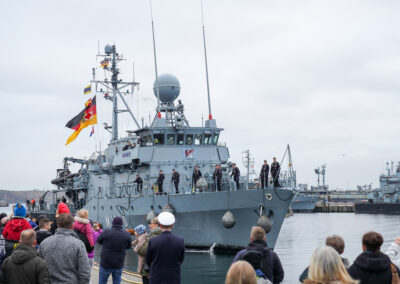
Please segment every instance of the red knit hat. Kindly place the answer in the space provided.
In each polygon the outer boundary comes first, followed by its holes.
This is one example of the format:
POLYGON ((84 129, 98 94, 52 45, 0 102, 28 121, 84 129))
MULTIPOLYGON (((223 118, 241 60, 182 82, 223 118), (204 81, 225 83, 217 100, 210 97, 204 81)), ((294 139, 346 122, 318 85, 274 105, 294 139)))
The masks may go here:
POLYGON ((59 202, 58 209, 58 213, 60 214, 65 213, 70 214, 70 211, 67 205, 66 204, 61 202, 60 204, 59 202))

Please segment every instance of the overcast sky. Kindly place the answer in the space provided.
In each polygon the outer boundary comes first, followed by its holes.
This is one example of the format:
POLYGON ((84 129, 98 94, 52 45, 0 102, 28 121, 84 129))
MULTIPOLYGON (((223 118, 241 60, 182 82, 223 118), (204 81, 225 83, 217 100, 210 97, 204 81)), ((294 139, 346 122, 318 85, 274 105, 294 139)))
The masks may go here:
MULTIPOLYGON (((220 140, 227 142, 232 160, 241 163, 242 151, 248 149, 254 154, 257 171, 264 159, 271 160, 273 156, 282 157, 287 143, 291 146, 294 165, 300 183, 316 184, 315 166, 327 164, 327 182, 331 188, 345 188, 372 182, 375 187, 387 161, 400 159, 398 121, 397 115, 400 99, 400 34, 399 1, 204 1, 212 109, 219 127, 226 128, 220 140)), ((135 79, 140 82, 140 90, 128 99, 139 120, 154 114, 155 101, 152 89, 154 70, 149 2, 144 0, 115 1, 1 1, 0 6, 1 63, 0 74, 0 119, 1 135, 0 189, 13 189, 52 188, 50 183, 65 156, 89 157, 102 140, 102 148, 109 140, 109 134, 96 128, 95 137, 89 138, 90 129, 85 129, 72 144, 65 146, 65 141, 72 132, 64 125, 81 110, 89 95, 82 95, 91 78, 91 68, 98 66, 97 53, 99 40, 102 51, 105 43, 115 43, 118 49, 128 60, 122 64, 122 74, 127 80, 132 78, 132 63, 135 63, 135 79)), ((159 73, 173 73, 181 82, 181 98, 185 105, 186 115, 192 126, 201 126, 201 115, 207 116, 207 100, 202 42, 200 1, 182 1, 153 0, 153 4, 159 73)), ((111 104, 98 97, 99 122, 108 121, 111 104)), ((120 132, 134 128, 129 118, 121 118, 120 132)), ((105 76, 98 72, 99 80, 105 76)))

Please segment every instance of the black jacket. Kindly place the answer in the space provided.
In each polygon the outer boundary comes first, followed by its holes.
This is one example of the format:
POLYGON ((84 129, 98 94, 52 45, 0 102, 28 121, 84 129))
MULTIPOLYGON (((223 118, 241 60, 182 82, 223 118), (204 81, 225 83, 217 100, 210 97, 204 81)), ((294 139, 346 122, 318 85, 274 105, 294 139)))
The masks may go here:
POLYGON ((181 264, 183 263, 185 250, 184 247, 184 239, 173 234, 169 231, 164 231, 160 236, 150 239, 148 246, 146 258, 146 262, 150 268, 150 284, 177 284, 181 283, 181 264))
POLYGON ((202 174, 200 170, 195 171, 197 170, 195 169, 194 168, 192 178, 194 182, 198 182, 197 181, 201 176, 202 178, 202 174))
POLYGON ((40 230, 36 233, 36 237, 37 243, 39 246, 41 242, 45 239, 50 236, 52 236, 52 235, 49 231, 45 230, 40 230))
POLYGON ((143 184, 143 180, 140 176, 138 177, 137 177, 133 183, 137 183, 138 185, 142 185, 143 184))
POLYGON ((258 240, 249 243, 247 249, 241 251, 235 256, 234 261, 240 260, 242 255, 247 251, 251 250, 260 251, 263 255, 261 266, 262 271, 269 280, 275 284, 282 282, 284 278, 284 271, 281 264, 280 260, 277 254, 272 250, 268 248, 266 242, 262 240, 258 240))
POLYGON ((278 173, 279 175, 280 169, 280 164, 277 162, 275 162, 271 164, 271 175, 276 176, 278 173))
POLYGON ((158 185, 162 185, 165 178, 165 175, 162 173, 160 173, 157 179, 157 183, 158 185))
POLYGON ((261 178, 268 177, 269 169, 269 165, 267 164, 263 164, 261 169, 260 176, 261 178))
POLYGON ((50 277, 46 262, 40 257, 35 249, 24 244, 20 244, 14 251, 11 256, 6 259, 3 263, 3 270, 1 279, 1 283, 20 284, 34 284, 36 283, 41 284, 45 284, 50 283, 50 277))
MULTIPOLYGON (((382 252, 375 252, 365 251, 358 256, 354 262, 350 267, 348 271, 353 279, 360 280, 360 284, 371 284, 375 283, 384 284, 391 284, 392 276, 391 270, 390 266, 391 262, 390 258, 382 252)), ((400 271, 397 267, 397 273, 400 274, 400 271)))
POLYGON ((176 170, 175 173, 172 174, 172 176, 171 181, 178 182, 179 182, 180 179, 180 175, 176 170))
POLYGON ((222 169, 218 168, 220 169, 215 169, 214 173, 213 174, 213 179, 216 180, 214 179, 221 180, 222 178, 222 169))
POLYGON ((239 177, 240 175, 240 171, 238 167, 234 167, 232 170, 232 175, 235 177, 239 177))
POLYGON ((98 237, 97 242, 102 245, 101 257, 100 266, 107 269, 118 269, 123 268, 126 252, 127 249, 131 248, 131 243, 130 234, 123 230, 121 226, 112 226, 112 229, 105 229, 102 234, 98 237))

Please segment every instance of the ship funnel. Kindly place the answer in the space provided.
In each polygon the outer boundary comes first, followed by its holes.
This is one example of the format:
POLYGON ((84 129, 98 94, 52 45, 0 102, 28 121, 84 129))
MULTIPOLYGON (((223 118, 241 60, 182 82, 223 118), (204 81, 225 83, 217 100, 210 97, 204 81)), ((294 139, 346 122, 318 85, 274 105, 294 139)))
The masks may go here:
POLYGON ((173 206, 169 203, 168 203, 163 207, 162 212, 168 212, 172 214, 175 214, 175 210, 173 206))
POLYGON ((152 208, 151 212, 150 210, 146 217, 146 221, 149 225, 150 224, 152 219, 156 217, 157 217, 157 215, 153 208, 152 208))
POLYGON ((257 222, 257 226, 262 227, 266 233, 269 233, 271 231, 272 225, 269 217, 268 217, 264 214, 260 216, 257 222))
POLYGON ((222 218, 222 223, 225 228, 230 229, 234 227, 236 223, 236 220, 233 214, 229 209, 224 215, 222 218))

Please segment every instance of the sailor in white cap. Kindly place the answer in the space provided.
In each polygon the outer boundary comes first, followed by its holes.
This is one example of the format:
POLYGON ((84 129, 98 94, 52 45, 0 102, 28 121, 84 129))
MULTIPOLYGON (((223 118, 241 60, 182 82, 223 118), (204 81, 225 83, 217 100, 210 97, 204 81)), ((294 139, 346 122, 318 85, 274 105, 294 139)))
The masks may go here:
POLYGON ((175 218, 173 214, 169 212, 163 212, 158 215, 158 220, 161 225, 162 228, 169 227, 173 228, 172 227, 175 222, 175 218))
POLYGON ((162 230, 162 234, 149 240, 148 248, 146 257, 146 261, 150 269, 150 284, 164 283, 175 284, 181 284, 181 264, 183 263, 185 251, 184 246, 184 239, 172 233, 171 230, 175 222, 175 218, 173 214, 169 212, 163 212, 158 215, 158 221, 162 230))

